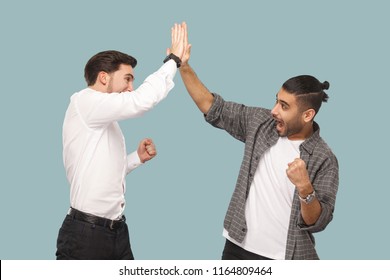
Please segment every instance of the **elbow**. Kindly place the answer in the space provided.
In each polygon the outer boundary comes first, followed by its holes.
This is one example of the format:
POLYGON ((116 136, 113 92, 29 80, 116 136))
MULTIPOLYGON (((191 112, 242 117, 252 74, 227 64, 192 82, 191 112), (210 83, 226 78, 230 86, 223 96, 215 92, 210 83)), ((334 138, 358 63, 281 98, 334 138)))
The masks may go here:
POLYGON ((205 103, 207 104, 202 104, 198 106, 199 110, 205 115, 207 115, 207 114, 209 111, 211 107, 212 103, 205 103))
POLYGON ((206 115, 209 111, 214 101, 214 96, 210 93, 208 91, 207 97, 199 104, 198 105, 199 110, 204 114, 206 115))
POLYGON ((300 229, 309 231, 312 233, 320 232, 323 231, 332 220, 333 216, 332 212, 327 210, 326 208, 322 208, 320 215, 316 218, 311 219, 305 218, 301 216, 298 226, 300 229))

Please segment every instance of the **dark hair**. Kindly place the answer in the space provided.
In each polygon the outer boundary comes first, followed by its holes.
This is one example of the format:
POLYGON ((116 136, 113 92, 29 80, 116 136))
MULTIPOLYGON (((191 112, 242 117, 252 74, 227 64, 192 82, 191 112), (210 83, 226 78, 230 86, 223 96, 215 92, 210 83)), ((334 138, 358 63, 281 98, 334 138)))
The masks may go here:
POLYGON ((329 96, 323 91, 329 89, 330 84, 326 80, 322 83, 314 77, 309 75, 301 75, 289 79, 282 85, 283 89, 292 94, 296 95, 299 105, 303 111, 309 109, 313 108, 317 114, 321 106, 322 102, 327 102, 329 96))
POLYGON ((97 54, 90 58, 85 67, 84 72, 84 76, 88 86, 94 85, 96 81, 99 72, 102 71, 109 73, 112 73, 118 70, 121 64, 131 65, 134 69, 137 64, 137 60, 133 57, 124 53, 118 51, 110 50, 109 51, 105 51, 97 53, 97 54))

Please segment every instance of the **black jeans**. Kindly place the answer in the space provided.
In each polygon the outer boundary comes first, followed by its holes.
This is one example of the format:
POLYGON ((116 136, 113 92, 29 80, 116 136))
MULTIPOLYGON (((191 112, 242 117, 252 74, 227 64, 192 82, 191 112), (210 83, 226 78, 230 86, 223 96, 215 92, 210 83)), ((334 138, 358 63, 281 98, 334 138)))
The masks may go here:
POLYGON ((57 260, 75 259, 84 260, 133 260, 134 258, 131 248, 130 243, 128 228, 125 222, 118 229, 111 229, 107 227, 92 224, 82 221, 77 220, 72 217, 67 215, 59 231, 57 242, 57 249, 56 254, 57 260))
POLYGON ((272 260, 268 258, 248 251, 233 243, 228 240, 226 240, 225 246, 223 251, 222 260, 272 260))

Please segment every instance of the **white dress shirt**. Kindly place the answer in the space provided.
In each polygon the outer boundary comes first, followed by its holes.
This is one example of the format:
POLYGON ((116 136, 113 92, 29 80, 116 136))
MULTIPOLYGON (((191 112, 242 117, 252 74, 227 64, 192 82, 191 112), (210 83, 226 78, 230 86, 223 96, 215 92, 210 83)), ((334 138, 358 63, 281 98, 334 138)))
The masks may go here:
POLYGON ((177 71, 176 63, 169 59, 159 70, 147 77, 143 84, 133 91, 124 93, 103 93, 87 88, 72 95, 70 99, 70 103, 65 116, 63 127, 63 159, 67 178, 70 184, 70 206, 84 212, 111 219, 117 219, 122 215, 125 205, 125 176, 141 164, 137 151, 127 155, 125 141, 121 130, 117 121, 141 116, 166 97, 168 93, 174 86, 173 79, 177 71))

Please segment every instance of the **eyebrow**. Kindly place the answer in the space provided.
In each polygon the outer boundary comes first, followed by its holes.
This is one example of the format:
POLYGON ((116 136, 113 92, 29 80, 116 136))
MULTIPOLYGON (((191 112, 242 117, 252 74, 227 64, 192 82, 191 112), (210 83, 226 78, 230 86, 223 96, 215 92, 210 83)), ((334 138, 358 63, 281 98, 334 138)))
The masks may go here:
POLYGON ((133 81, 135 79, 133 75, 129 73, 124 75, 127 76, 128 76, 132 78, 133 81))
POLYGON ((288 106, 289 108, 290 106, 290 104, 285 101, 281 100, 278 98, 278 94, 276 94, 276 100, 284 105, 288 106))

